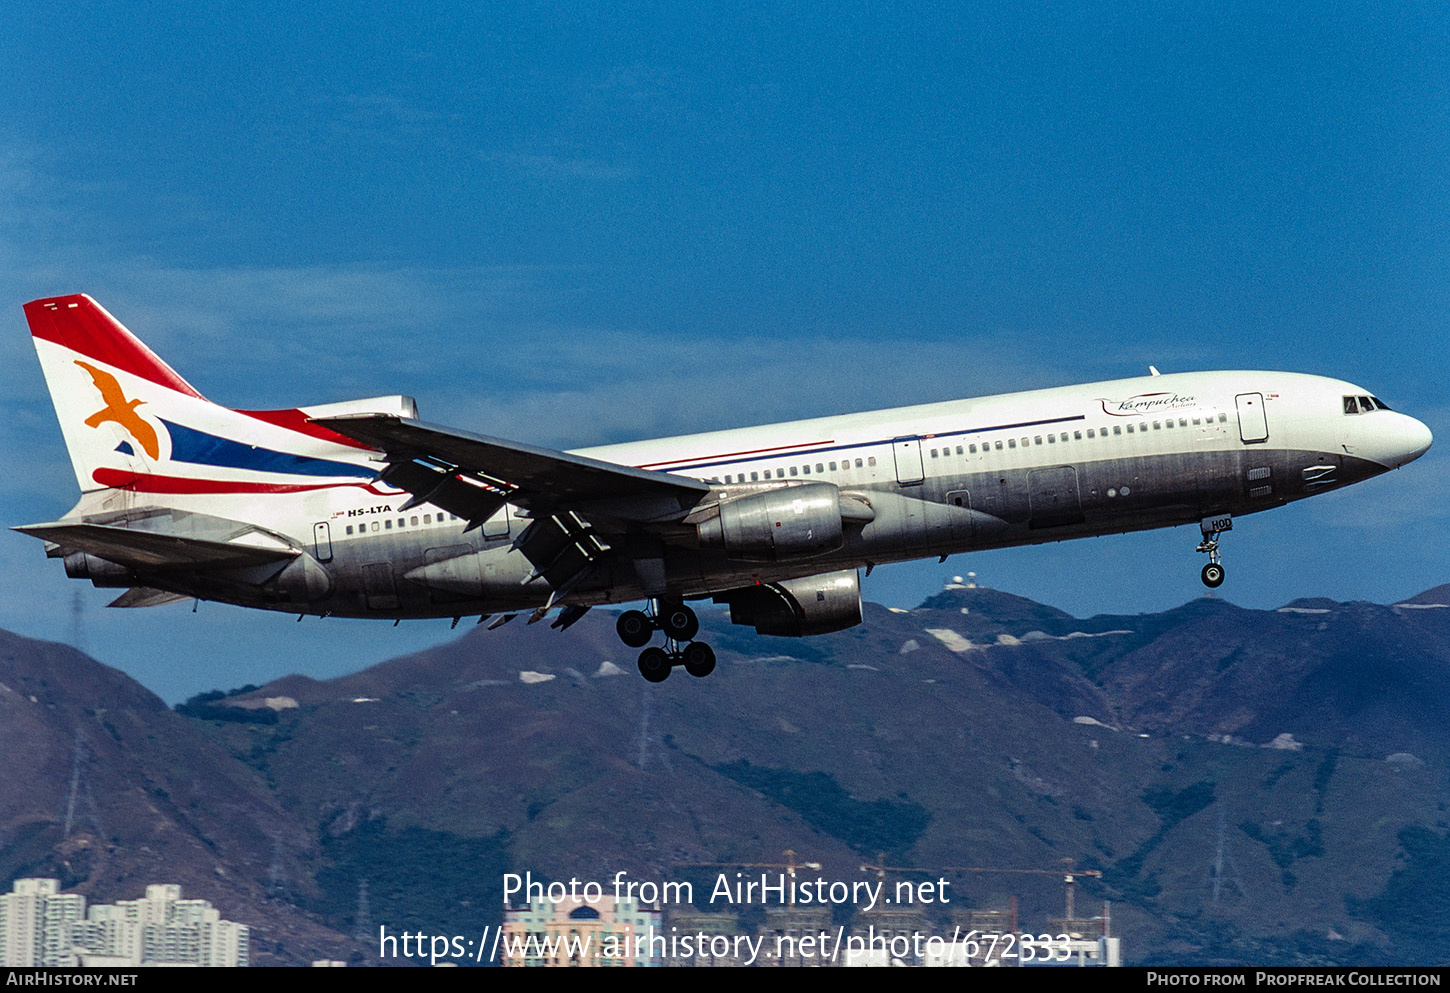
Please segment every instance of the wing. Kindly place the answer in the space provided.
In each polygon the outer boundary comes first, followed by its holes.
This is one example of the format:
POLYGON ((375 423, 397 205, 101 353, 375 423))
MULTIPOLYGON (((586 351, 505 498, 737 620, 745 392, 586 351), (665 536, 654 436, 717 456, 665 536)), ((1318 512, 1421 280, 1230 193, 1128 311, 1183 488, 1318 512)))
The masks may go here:
POLYGON ((604 517, 644 523, 678 520, 710 494, 710 485, 688 477, 615 464, 553 450, 403 419, 392 415, 360 414, 313 419, 315 423, 386 452, 387 467, 380 475, 385 482, 414 494, 416 500, 433 503, 478 525, 508 502, 537 511, 571 511, 595 518, 604 517))
MULTIPOLYGON (((314 419, 314 423, 383 451, 387 465, 380 479, 414 495, 406 506, 429 502, 467 520, 470 529, 483 523, 507 503, 524 508, 532 521, 513 543, 535 568, 525 583, 543 577, 553 592, 535 620, 588 577, 606 556, 623 554, 621 537, 642 531, 666 539, 697 506, 709 503, 710 485, 692 478, 610 463, 549 449, 454 430, 388 415, 358 414, 314 419)), ((656 549, 643 557, 656 559, 664 553, 656 549)), ((646 573, 663 577, 663 565, 646 573)))

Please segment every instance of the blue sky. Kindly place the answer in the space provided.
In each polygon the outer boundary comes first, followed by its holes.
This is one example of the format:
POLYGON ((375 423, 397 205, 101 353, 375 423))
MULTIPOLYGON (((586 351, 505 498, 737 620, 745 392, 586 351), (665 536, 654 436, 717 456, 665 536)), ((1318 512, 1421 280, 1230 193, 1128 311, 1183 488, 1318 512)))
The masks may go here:
MULTIPOLYGON (((94 295, 211 398, 237 407, 276 407, 398 392, 415 395, 429 420, 561 447, 1141 374, 1150 362, 1161 369, 1280 368, 1349 378, 1430 424, 1442 444, 1413 466, 1357 488, 1243 520, 1224 543, 1229 601, 1265 608, 1308 594, 1389 602, 1445 581, 1450 410, 1444 391, 1450 297, 1450 12, 1437 5, 983 5, 923 12, 873 4, 709 6, 481 4, 437 11, 410 5, 19 4, 9 6, 0 39, 8 86, 0 117, 0 396, 10 471, 0 485, 6 524, 55 519, 72 505, 75 488, 19 306, 27 299, 78 290, 94 295)), ((0 625, 31 636, 72 640, 78 609, 85 647, 171 699, 295 671, 328 676, 448 637, 447 622, 400 626, 280 618, 216 605, 105 612, 110 593, 68 582, 32 538, 0 537, 6 588, 0 625)), ((1200 595, 1194 527, 879 569, 864 584, 868 599, 912 606, 955 572, 1083 614, 1158 610, 1200 595)))

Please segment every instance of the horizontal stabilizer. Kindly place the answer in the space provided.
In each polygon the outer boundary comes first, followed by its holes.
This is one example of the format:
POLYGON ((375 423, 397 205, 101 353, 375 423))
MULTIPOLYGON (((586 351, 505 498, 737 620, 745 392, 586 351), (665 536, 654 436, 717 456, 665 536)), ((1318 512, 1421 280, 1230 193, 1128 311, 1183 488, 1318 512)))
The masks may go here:
POLYGON ((74 522, 57 522, 17 527, 12 529, 56 544, 68 550, 85 552, 110 561, 135 568, 156 570, 177 569, 188 570, 238 568, 266 564, 296 557, 300 553, 294 548, 264 548, 105 525, 74 522))
POLYGON ((192 599, 193 597, 148 587, 136 587, 128 590, 106 606, 118 608, 134 608, 159 606, 192 599))

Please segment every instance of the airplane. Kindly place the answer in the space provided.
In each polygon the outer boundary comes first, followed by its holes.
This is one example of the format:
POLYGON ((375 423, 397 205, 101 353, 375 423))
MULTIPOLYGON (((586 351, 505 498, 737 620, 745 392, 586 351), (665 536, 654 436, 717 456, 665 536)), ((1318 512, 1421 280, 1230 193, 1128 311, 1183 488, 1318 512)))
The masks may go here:
POLYGON ((805 636, 846 629, 862 621, 860 574, 888 562, 1198 523, 1203 583, 1213 589, 1225 580, 1218 539, 1238 518, 1376 476, 1418 459, 1433 443, 1429 429, 1356 384, 1305 374, 1254 371, 1192 372, 1129 379, 612 445, 567 453, 421 422, 412 398, 393 396, 278 410, 236 411, 207 400, 91 298, 79 294, 36 300, 23 307, 82 494, 62 520, 14 528, 42 540, 70 577, 125 591, 110 606, 137 607, 203 599, 305 615, 393 619, 477 617, 494 628, 524 612, 564 630, 597 605, 646 602, 619 615, 616 629, 648 681, 663 681, 676 666, 705 677, 717 662, 688 600, 728 604, 731 621, 770 635, 805 636))

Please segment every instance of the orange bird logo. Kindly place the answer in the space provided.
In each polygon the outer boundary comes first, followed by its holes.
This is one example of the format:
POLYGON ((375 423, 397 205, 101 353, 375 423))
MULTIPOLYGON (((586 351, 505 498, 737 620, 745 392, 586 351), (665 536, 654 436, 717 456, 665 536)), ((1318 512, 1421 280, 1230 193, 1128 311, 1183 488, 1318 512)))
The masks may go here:
POLYGON ((159 443, 155 429, 135 412, 135 408, 146 402, 135 399, 127 400, 120 385, 114 376, 85 362, 74 362, 89 373, 106 406, 86 419, 84 423, 94 429, 106 421, 115 422, 135 439, 151 459, 159 460, 159 443))

